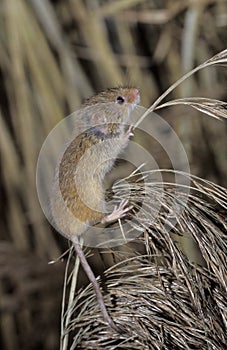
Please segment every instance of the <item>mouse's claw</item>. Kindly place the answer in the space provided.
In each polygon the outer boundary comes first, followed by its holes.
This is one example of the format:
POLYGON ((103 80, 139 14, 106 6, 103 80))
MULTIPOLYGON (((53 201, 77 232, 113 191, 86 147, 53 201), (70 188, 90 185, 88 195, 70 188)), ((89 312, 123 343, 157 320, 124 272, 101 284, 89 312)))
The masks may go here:
POLYGON ((128 139, 132 136, 134 136, 134 134, 132 130, 133 130, 133 125, 131 125, 126 132, 126 138, 128 139))
POLYGON ((130 211, 133 207, 134 206, 130 206, 126 207, 127 203, 128 205, 128 200, 124 199, 125 200, 122 200, 119 206, 115 206, 113 212, 111 214, 107 215, 102 219, 101 223, 105 223, 115 221, 125 216, 128 211, 130 211))

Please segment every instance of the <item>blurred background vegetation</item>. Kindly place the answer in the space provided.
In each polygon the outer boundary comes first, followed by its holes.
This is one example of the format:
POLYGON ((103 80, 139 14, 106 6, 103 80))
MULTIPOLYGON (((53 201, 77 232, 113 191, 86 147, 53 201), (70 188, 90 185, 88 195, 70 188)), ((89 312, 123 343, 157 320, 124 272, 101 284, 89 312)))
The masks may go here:
MULTIPOLYGON (((0 76, 1 80, 0 101, 0 189, 1 196, 0 253, 0 348, 5 349, 54 349, 58 348, 62 288, 64 272, 64 262, 48 266, 47 261, 57 258, 67 246, 66 240, 54 233, 44 216, 38 202, 35 183, 36 162, 41 147, 49 131, 63 118, 79 107, 85 98, 100 90, 119 85, 131 84, 140 87, 143 106, 148 107, 161 93, 186 72, 227 47, 227 2, 223 0, 201 0, 195 1, 169 0, 41 0, 2 0, 0 4, 0 76)), ((224 186, 227 182, 226 149, 227 124, 209 118, 189 109, 176 107, 161 111, 162 115, 174 128, 186 148, 193 173, 224 186)), ((171 98, 196 96, 227 100, 226 77, 226 67, 211 67, 196 74, 172 93, 171 98)), ((162 168, 162 157, 157 154, 158 162, 162 168)))

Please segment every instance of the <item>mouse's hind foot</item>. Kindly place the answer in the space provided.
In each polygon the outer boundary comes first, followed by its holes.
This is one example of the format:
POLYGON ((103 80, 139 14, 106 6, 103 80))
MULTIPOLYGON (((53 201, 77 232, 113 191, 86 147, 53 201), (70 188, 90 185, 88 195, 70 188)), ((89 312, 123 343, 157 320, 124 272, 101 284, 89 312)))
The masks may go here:
POLYGON ((113 212, 111 214, 107 215, 102 219, 101 223, 106 223, 110 222, 115 221, 124 217, 127 213, 129 211, 134 207, 132 206, 127 206, 128 202, 128 200, 124 200, 126 199, 122 200, 119 206, 115 206, 113 212))

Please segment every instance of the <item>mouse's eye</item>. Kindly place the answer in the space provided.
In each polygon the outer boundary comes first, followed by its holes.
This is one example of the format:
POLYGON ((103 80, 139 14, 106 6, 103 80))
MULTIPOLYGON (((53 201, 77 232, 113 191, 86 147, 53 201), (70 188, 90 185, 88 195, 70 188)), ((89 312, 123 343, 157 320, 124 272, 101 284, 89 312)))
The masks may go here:
POLYGON ((125 98, 123 96, 119 96, 116 98, 116 102, 121 105, 125 102, 125 98))

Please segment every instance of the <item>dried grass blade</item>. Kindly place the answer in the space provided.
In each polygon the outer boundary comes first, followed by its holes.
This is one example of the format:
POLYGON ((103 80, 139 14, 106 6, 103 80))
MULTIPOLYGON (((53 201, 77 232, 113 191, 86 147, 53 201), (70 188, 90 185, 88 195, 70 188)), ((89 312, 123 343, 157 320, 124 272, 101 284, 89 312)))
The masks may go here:
POLYGON ((197 97, 189 97, 191 98, 186 98, 174 100, 170 101, 159 106, 155 109, 165 108, 164 107, 182 104, 191 106, 192 107, 214 118, 218 119, 227 118, 227 103, 222 101, 213 99, 197 97))
POLYGON ((205 64, 211 65, 212 64, 223 64, 227 63, 227 49, 224 50, 215 55, 204 63, 205 64))
POLYGON ((157 109, 157 107, 166 96, 167 96, 177 87, 183 82, 190 77, 195 73, 202 69, 212 65, 219 64, 223 64, 227 63, 227 49, 225 49, 214 56, 200 65, 196 67, 195 68, 184 75, 173 84, 157 99, 155 101, 146 111, 139 119, 134 126, 135 129, 145 118, 147 116, 156 109, 157 109))
POLYGON ((98 17, 103 17, 112 16, 119 12, 137 5, 141 3, 145 2, 145 0, 120 0, 122 1, 117 1, 108 3, 102 6, 102 7, 95 11, 95 15, 98 17))

